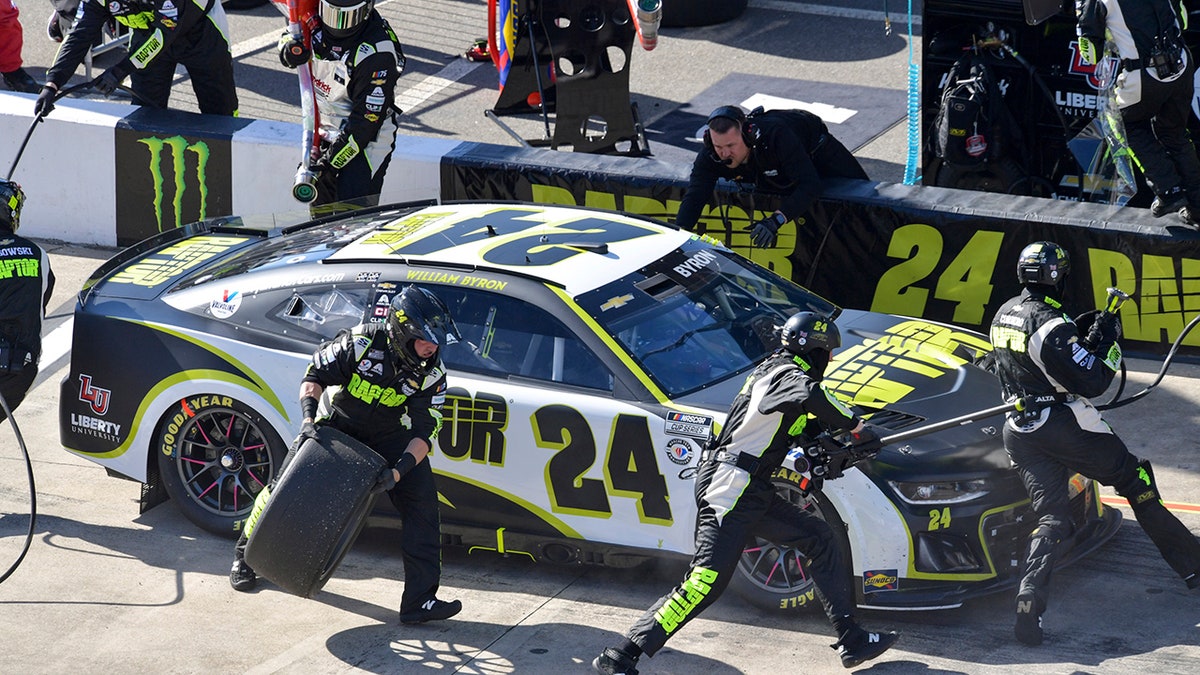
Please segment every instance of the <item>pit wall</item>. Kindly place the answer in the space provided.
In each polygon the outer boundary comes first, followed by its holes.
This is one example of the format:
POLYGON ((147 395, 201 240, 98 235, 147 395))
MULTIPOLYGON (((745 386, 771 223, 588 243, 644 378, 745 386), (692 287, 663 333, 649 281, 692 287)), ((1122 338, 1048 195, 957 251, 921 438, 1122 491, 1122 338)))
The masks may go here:
MULTIPOLYGON (((1200 309, 1200 233, 1176 225, 1175 218, 1153 219, 1147 210, 888 183, 847 181, 831 184, 808 218, 782 226, 775 249, 752 248, 747 225, 775 210, 775 200, 724 186, 709 206, 700 228, 736 251, 844 306, 894 313, 985 331, 999 304, 1016 293, 1015 262, 1019 251, 1030 242, 1049 239, 1067 247, 1073 259, 1065 295, 1072 313, 1103 305, 1107 287, 1115 286, 1135 296, 1121 310, 1127 352, 1163 353, 1200 309)), ((81 244, 126 246, 168 227, 208 217, 295 212, 303 208, 289 196, 298 154, 298 124, 137 109, 124 104, 72 99, 61 103, 34 131, 13 176, 28 193, 21 234, 81 244)), ((672 221, 686 185, 689 166, 642 158, 606 156, 401 135, 398 139, 380 201, 490 199, 578 205, 620 210, 672 221)), ((32 122, 33 96, 0 91, 0 167, 7 171, 32 122)), ((1199 354, 1200 330, 1184 341, 1184 353, 1199 354)), ((949 330, 944 335, 949 345, 971 342, 949 330)))

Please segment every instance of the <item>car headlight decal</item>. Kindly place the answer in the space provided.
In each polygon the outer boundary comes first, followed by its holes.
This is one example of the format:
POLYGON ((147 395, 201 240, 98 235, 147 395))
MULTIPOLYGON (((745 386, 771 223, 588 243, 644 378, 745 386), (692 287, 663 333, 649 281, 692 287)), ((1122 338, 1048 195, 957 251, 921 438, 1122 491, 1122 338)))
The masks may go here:
POLYGON ((887 481, 893 491, 906 503, 915 505, 948 504, 962 503, 983 497, 990 492, 986 479, 973 479, 971 480, 938 480, 905 482, 897 481, 887 481))

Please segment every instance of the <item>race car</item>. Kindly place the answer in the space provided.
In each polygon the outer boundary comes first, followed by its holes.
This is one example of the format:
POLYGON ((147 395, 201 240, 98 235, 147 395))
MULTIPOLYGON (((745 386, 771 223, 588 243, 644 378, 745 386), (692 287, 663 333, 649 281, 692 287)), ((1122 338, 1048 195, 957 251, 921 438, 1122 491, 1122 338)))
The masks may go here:
MULTIPOLYGON (((701 449, 714 437, 746 375, 778 346, 777 326, 802 309, 835 317, 844 341, 824 379, 829 389, 887 434, 951 419, 1002 402, 997 379, 985 368, 991 347, 984 337, 945 324, 842 308, 705 238, 636 216, 590 209, 517 203, 423 203, 377 207, 294 224, 227 217, 169 230, 120 253, 97 270, 78 295, 70 368, 61 385, 60 434, 65 449, 143 485, 142 510, 170 497, 187 518, 206 530, 236 537, 256 496, 276 473, 299 426, 298 384, 314 350, 341 330, 383 318, 392 295, 409 283, 431 290, 448 305, 463 339, 442 348, 449 379, 443 426, 429 457, 437 478, 445 543, 555 563, 630 566, 658 556, 689 557, 693 550, 694 478, 701 449)), ((1033 525, 1025 492, 1002 450, 999 416, 892 445, 833 480, 820 481, 788 462, 773 475, 780 492, 829 521, 851 561, 860 605, 881 608, 953 608, 968 598, 1014 586, 1025 537, 1033 525)), ((758 539, 748 543, 733 586, 763 607, 791 610, 817 604, 802 554, 758 539)), ((1097 485, 1077 475, 1072 480, 1075 533, 1066 563, 1095 548, 1115 532, 1121 515, 1100 502, 1097 485)), ((381 499, 370 522, 391 523, 399 516, 381 499)))

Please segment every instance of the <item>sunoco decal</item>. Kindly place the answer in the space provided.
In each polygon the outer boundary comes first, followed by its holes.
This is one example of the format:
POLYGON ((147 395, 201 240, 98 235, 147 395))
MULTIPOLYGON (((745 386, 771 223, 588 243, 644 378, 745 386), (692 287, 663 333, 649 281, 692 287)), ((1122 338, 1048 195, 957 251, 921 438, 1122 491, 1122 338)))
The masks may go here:
POLYGON ((898 590, 898 572, 895 568, 888 570, 874 570, 864 571, 863 576, 863 588, 864 594, 868 594, 885 591, 893 591, 898 590))
POLYGON ((668 412, 664 428, 668 435, 681 435, 706 440, 711 436, 713 421, 712 417, 698 414, 677 412, 668 412))

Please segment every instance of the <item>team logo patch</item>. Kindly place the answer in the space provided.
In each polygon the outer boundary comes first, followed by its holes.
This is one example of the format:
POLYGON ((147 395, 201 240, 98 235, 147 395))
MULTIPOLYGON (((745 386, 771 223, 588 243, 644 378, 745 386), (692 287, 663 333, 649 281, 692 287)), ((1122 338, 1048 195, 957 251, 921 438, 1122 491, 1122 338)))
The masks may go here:
POLYGON ((671 462, 680 465, 686 465, 690 463, 693 453, 693 449, 691 443, 685 439, 677 438, 671 438, 667 444, 666 453, 671 462))
POLYGON ((877 592, 898 590, 898 571, 895 569, 887 570, 872 570, 864 571, 863 576, 863 586, 864 594, 868 594, 877 592))

